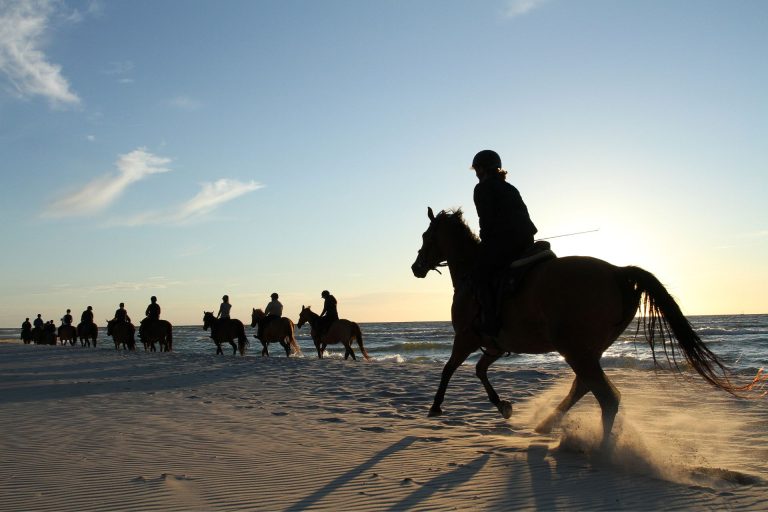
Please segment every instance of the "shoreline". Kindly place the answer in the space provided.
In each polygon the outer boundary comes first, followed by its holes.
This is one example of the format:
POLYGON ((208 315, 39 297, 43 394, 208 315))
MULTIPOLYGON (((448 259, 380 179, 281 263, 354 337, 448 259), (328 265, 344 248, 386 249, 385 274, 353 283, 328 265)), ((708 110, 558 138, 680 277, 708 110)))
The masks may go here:
POLYGON ((522 369, 497 369, 490 376, 501 396, 514 402, 513 418, 504 421, 493 408, 471 368, 460 368, 449 385, 442 418, 425 418, 440 376, 417 366, 314 359, 241 359, 192 354, 62 350, 52 347, 0 343, 0 426, 5 434, 0 442, 0 510, 307 510, 383 510, 518 509, 650 510, 704 508, 756 510, 768 507, 765 476, 768 472, 768 414, 758 401, 739 401, 698 382, 662 375, 646 380, 633 370, 607 370, 623 395, 614 451, 601 454, 598 447, 599 413, 595 400, 588 396, 568 416, 563 428, 546 437, 532 431, 537 419, 561 399, 570 384, 570 373, 522 369))

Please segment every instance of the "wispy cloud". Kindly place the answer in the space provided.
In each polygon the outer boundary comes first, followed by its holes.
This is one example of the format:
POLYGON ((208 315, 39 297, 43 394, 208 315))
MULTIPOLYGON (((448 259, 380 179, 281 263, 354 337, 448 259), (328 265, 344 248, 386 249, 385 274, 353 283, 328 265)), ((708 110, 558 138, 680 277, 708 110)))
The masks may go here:
POLYGON ((0 74, 5 77, 13 92, 20 98, 39 96, 46 98, 55 107, 80 104, 80 98, 71 90, 68 81, 61 75, 61 66, 50 62, 42 49, 54 10, 54 3, 48 0, 0 0, 0 74))
POLYGON ((107 75, 123 75, 128 73, 132 71, 135 67, 133 61, 112 61, 104 68, 102 72, 107 75))
POLYGON ((62 217, 88 215, 102 211, 119 198, 128 186, 152 174, 168 172, 167 164, 171 162, 170 158, 159 157, 148 152, 143 148, 139 148, 127 154, 120 155, 116 163, 117 173, 110 173, 96 178, 71 194, 65 194, 64 198, 54 202, 43 214, 44 217, 62 217))
POLYGON ((202 184, 202 190, 194 197, 182 205, 177 215, 179 221, 183 221, 204 215, 209 213, 221 205, 247 193, 252 192, 264 186, 254 181, 246 182, 241 182, 236 180, 224 179, 220 179, 215 182, 202 184))
POLYGON ((88 287, 84 290, 88 292, 98 293, 103 292, 130 291, 134 291, 154 289, 165 289, 175 284, 179 284, 179 282, 169 281, 166 277, 158 276, 149 278, 144 281, 120 281, 98 284, 88 287))
POLYGON ((525 15, 545 4, 549 0, 508 0, 505 12, 506 16, 513 18, 525 15))
POLYGON ((109 225, 137 226, 151 224, 183 224, 202 219, 222 205, 236 198, 253 191, 260 189, 263 185, 254 181, 245 182, 229 179, 220 179, 212 183, 203 183, 201 191, 192 198, 170 211, 164 212, 147 212, 126 219, 113 220, 109 225))
POLYGON ((180 95, 173 98, 168 102, 171 107, 181 110, 188 111, 193 111, 197 110, 202 107, 202 103, 198 100, 186 95, 180 95))

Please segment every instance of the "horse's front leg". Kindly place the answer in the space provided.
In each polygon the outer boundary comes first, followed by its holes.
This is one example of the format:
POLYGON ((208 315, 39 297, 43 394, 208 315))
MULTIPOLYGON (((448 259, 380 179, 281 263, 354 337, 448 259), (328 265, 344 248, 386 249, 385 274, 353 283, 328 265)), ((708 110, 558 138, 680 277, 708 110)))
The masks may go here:
POLYGON ((268 348, 268 342, 262 341, 261 342, 263 346, 262 353, 262 357, 269 357, 268 348))
POLYGON ((505 419, 510 418, 512 413, 512 406, 510 402, 506 400, 502 401, 492 386, 488 378, 487 373, 488 367, 501 357, 501 352, 484 352, 476 366, 476 374, 482 383, 492 404, 496 406, 499 411, 505 419))
POLYGON ((441 376, 441 380, 428 415, 428 417, 434 417, 442 414, 441 404, 443 403, 448 384, 454 372, 466 359, 472 352, 478 348, 475 344, 471 343, 471 338, 457 334, 454 338, 454 342, 451 355, 444 367, 441 376))

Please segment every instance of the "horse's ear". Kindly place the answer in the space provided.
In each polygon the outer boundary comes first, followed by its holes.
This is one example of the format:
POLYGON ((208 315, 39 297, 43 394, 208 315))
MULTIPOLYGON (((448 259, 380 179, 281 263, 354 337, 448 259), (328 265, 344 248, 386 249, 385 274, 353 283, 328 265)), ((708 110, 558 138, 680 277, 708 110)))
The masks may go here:
POLYGON ((431 222, 435 220, 435 217, 433 211, 431 207, 428 207, 428 216, 431 222))

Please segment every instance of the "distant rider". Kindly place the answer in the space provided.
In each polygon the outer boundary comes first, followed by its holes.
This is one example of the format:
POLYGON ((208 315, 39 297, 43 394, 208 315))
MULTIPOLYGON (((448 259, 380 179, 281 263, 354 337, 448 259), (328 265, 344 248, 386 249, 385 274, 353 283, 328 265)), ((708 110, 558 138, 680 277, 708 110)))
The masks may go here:
POLYGON ((73 318, 71 314, 71 310, 67 309, 65 314, 61 319, 62 325, 66 325, 69 326, 72 324, 73 318))
POLYGON ((276 292, 271 294, 271 302, 269 302, 265 308, 265 317, 260 320, 258 324, 257 334, 256 337, 261 340, 261 336, 266 328, 274 319, 282 317, 283 305, 278 301, 279 296, 276 292))
POLYGON ((93 316, 92 306, 88 306, 86 310, 82 312, 81 317, 81 323, 87 326, 93 324, 94 320, 94 314, 93 316))
POLYGON ((21 330, 21 339, 27 339, 31 337, 32 325, 30 322, 28 316, 25 321, 22 323, 21 330))
POLYGON ((36 328, 43 329, 44 325, 44 322, 41 317, 41 314, 37 314, 37 318, 33 321, 35 329, 36 328))
POLYGON ((229 302, 229 298, 227 294, 222 297, 222 303, 217 314, 217 318, 224 320, 230 320, 230 315, 231 305, 229 302))
POLYGON ((161 308, 157 301, 156 295, 150 298, 150 303, 147 307, 145 313, 145 318, 141 320, 139 328, 139 336, 141 336, 145 330, 148 323, 157 321, 160 317, 161 312, 161 308))
POLYGON ((124 303, 121 302, 118 309, 115 312, 114 320, 120 322, 132 322, 125 308, 124 303))
POLYGON ((337 301, 335 297, 330 294, 328 290, 323 290, 320 295, 324 300, 324 306, 320 316, 320 336, 323 336, 329 330, 331 325, 337 320, 339 319, 337 308, 337 301))

